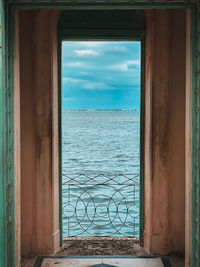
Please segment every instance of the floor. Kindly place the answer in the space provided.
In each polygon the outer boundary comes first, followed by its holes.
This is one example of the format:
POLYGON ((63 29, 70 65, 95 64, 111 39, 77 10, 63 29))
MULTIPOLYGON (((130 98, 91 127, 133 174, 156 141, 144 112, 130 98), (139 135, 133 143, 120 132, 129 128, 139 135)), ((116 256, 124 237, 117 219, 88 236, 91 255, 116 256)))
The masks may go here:
POLYGON ((117 266, 124 267, 164 267, 164 266, 161 259, 159 258, 148 259, 142 258, 91 258, 87 258, 65 259, 50 259, 48 258, 43 260, 41 267, 51 267, 55 266, 60 267, 90 267, 94 266, 99 267, 103 266, 112 267, 114 266, 119 267, 117 266))
POLYGON ((111 256, 115 255, 122 256, 149 256, 149 254, 139 245, 138 241, 133 238, 115 237, 76 237, 72 238, 65 238, 63 243, 63 247, 61 249, 55 256, 94 256, 92 255, 101 256, 111 256))
MULTIPOLYGON (((132 257, 130 256, 145 257, 151 256, 131 238, 104 238, 106 237, 98 238, 69 238, 64 241, 63 246, 59 252, 54 255, 58 259, 50 259, 45 258, 40 266, 44 267, 56 266, 60 267, 65 266, 71 267, 69 264, 69 258, 67 263, 66 261, 66 257, 79 256, 87 256, 91 261, 95 260, 94 264, 98 264, 96 263, 97 258, 102 256, 104 260, 105 258, 108 265, 108 256, 110 256, 109 262, 115 260, 120 261, 121 265, 113 262, 112 265, 117 266, 124 266, 122 262, 119 257, 127 256, 132 257), (115 259, 113 258, 115 255, 119 255, 115 259), (92 255, 94 258, 90 259, 92 255)), ((160 264, 160 259, 138 259, 134 261, 134 265, 131 262, 131 267, 133 266, 137 266, 141 267, 146 266, 151 267, 163 267, 162 262, 160 264), (149 264, 145 265, 147 261, 149 264)), ((169 263, 170 262, 172 267, 184 267, 184 256, 175 254, 166 257, 169 263)), ((22 267, 33 267, 37 257, 31 255, 22 258, 22 267)), ((78 263, 76 261, 76 265, 71 265, 79 267, 78 263)), ((80 262, 83 263, 83 258, 80 262)), ((128 267, 127 262, 125 266, 128 267)), ((101 257, 101 263, 103 262, 101 257)), ((87 264, 82 266, 88 266, 87 264)))

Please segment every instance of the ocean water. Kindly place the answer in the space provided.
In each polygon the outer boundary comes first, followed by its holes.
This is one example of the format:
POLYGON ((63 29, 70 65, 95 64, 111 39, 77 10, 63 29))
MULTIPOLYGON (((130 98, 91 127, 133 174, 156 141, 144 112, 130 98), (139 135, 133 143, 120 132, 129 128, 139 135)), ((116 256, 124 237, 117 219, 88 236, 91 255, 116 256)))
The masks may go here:
POLYGON ((64 237, 71 236, 126 236, 139 237, 139 181, 140 159, 140 111, 91 111, 63 111, 62 116, 62 162, 63 184, 63 233, 64 237))

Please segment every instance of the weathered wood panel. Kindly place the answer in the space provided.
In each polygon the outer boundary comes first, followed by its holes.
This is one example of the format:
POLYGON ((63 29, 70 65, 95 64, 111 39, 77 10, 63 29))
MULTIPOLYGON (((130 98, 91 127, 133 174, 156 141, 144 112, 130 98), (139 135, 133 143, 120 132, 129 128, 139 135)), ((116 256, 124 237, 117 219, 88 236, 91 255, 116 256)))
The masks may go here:
POLYGON ((59 240, 60 236, 59 229, 59 194, 58 161, 58 126, 55 114, 58 114, 57 99, 57 95, 58 91, 57 86, 57 30, 58 11, 46 10, 39 10, 37 11, 20 11, 20 53, 21 67, 20 71, 21 83, 21 153, 22 173, 21 177, 22 181, 22 218, 22 253, 27 254, 33 252, 38 253, 49 254, 55 252, 59 247, 59 240))
POLYGON ((185 65, 185 10, 156 10, 147 12, 146 61, 146 92, 145 141, 145 230, 144 237, 145 246, 151 253, 165 254, 184 251, 184 242, 185 190, 185 65))

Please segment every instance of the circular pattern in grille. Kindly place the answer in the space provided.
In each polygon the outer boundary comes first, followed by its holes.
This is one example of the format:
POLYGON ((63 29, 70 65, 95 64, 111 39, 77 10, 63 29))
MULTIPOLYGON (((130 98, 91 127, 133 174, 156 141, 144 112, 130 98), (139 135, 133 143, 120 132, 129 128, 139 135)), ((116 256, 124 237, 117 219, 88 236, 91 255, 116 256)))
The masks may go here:
POLYGON ((63 210, 64 236, 72 237, 73 236, 118 236, 139 237, 139 175, 127 174, 110 175, 104 174, 98 174, 91 177, 85 174, 78 174, 74 175, 64 174, 63 193, 63 210))

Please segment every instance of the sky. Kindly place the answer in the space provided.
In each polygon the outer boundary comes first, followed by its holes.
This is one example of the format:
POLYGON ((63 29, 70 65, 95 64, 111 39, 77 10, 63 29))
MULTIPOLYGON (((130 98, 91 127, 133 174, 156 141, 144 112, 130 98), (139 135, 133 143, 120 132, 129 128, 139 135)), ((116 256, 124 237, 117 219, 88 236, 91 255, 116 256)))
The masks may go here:
POLYGON ((87 41, 83 42, 71 41, 64 41, 62 44, 62 106, 63 110, 92 109, 127 109, 131 110, 140 108, 140 104, 140 42, 127 41, 119 42, 113 42, 87 41))

